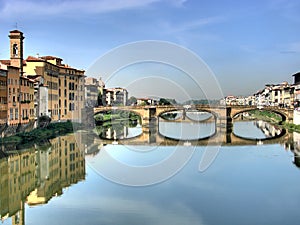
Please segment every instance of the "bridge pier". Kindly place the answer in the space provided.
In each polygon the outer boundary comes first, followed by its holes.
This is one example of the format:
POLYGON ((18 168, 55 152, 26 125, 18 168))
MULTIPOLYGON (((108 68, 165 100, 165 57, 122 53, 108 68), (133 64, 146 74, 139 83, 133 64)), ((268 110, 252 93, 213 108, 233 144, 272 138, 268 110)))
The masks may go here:
POLYGON ((142 127, 146 127, 157 126, 158 122, 158 119, 156 113, 156 107, 145 107, 143 112, 142 119, 142 127))
POLYGON ((152 121, 146 126, 142 126, 142 132, 143 130, 142 136, 143 134, 143 139, 146 140, 147 143, 152 144, 157 142, 156 138, 157 136, 157 130, 158 126, 157 125, 157 121, 152 121))

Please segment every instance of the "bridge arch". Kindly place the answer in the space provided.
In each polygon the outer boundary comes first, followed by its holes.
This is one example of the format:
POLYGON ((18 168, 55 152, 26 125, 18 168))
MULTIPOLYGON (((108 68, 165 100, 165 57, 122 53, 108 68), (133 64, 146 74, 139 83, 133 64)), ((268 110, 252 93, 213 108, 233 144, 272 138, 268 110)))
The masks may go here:
POLYGON ((236 117, 237 115, 245 112, 249 112, 254 110, 258 110, 265 111, 273 112, 281 116, 282 117, 282 121, 280 122, 283 122, 287 120, 288 116, 289 115, 287 115, 281 111, 273 108, 265 108, 259 109, 255 108, 249 109, 249 108, 247 109, 237 110, 231 115, 232 119, 236 117))
MULTIPOLYGON (((221 117, 220 115, 212 110, 206 109, 192 109, 186 110, 186 109, 182 107, 183 108, 175 108, 171 109, 171 108, 159 111, 157 114, 157 117, 161 117, 161 115, 163 115, 165 113, 173 112, 178 111, 192 112, 190 111, 206 112, 212 114, 212 117, 213 115, 215 121, 221 117)), ((191 119, 190 117, 189 120, 197 122, 199 122, 199 121, 191 119)))

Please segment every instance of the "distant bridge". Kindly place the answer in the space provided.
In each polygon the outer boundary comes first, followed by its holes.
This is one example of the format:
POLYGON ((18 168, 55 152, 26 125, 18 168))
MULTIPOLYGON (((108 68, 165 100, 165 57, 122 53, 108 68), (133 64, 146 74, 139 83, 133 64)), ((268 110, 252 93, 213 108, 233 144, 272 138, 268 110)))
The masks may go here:
MULTIPOLYGON (((102 107, 94 108, 94 115, 106 111, 121 110, 133 112, 141 116, 143 132, 137 137, 129 139, 118 140, 118 144, 133 145, 175 145, 230 145, 254 145, 262 143, 265 144, 270 143, 274 143, 274 141, 282 140, 286 138, 285 134, 275 137, 277 139, 269 138, 260 140, 258 139, 249 139, 237 136, 232 132, 233 120, 234 117, 241 113, 257 109, 259 109, 255 106, 219 106, 199 105, 185 106, 170 105, 166 106, 131 106, 109 107, 102 107), (164 113, 175 111, 182 111, 184 116, 185 112, 196 111, 194 110, 208 112, 212 114, 215 120, 215 133, 210 137, 204 139, 187 141, 175 140, 161 136, 158 131, 158 127, 159 117, 164 113)), ((264 107, 262 110, 270 111, 279 114, 282 118, 283 121, 293 122, 293 109, 288 109, 276 107, 264 107)), ((100 141, 109 143, 112 141, 106 140, 100 141)))
MULTIPOLYGON (((203 111, 211 113, 214 117, 216 122, 216 126, 220 126, 225 127, 230 129, 232 126, 232 121, 235 116, 241 113, 253 110, 258 109, 257 106, 221 106, 199 105, 184 106, 180 105, 169 105, 165 106, 113 106, 109 106, 94 108, 94 115, 102 112, 116 110, 131 111, 141 116, 142 122, 143 127, 148 126, 153 121, 157 120, 163 113, 175 111, 183 111, 183 114, 191 110, 203 111)), ((276 107, 265 107, 261 110, 271 111, 280 115, 283 121, 293 122, 293 109, 289 109, 276 107)))

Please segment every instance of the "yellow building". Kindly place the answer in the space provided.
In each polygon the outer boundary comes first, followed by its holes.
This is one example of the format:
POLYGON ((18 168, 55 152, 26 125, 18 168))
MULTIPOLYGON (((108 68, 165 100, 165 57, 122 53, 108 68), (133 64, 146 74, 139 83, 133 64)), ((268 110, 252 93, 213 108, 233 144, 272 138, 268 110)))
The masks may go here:
POLYGON ((0 100, 7 98, 7 123, 10 125, 25 124, 41 116, 36 114, 40 112, 37 108, 39 104, 48 104, 42 108, 47 110, 47 115, 51 117, 52 121, 64 121, 69 120, 81 122, 81 114, 85 104, 84 85, 85 71, 71 67, 62 63, 62 58, 50 56, 38 57, 29 56, 25 61, 23 58, 23 43, 24 37, 22 31, 14 30, 9 33, 10 43, 10 60, 0 60, 0 68, 3 74, 7 69, 7 95, 0 93, 0 100), (41 85, 43 86, 43 95, 47 94, 47 102, 43 101, 38 102, 34 99, 35 93, 34 84, 36 84, 36 80, 32 79, 38 76, 40 76, 38 87, 41 85), (8 68, 2 68, 2 65, 6 66, 8 68))
POLYGON ((84 70, 79 70, 71 67, 62 63, 62 59, 53 56, 35 57, 29 56, 26 60, 26 65, 24 68, 25 74, 29 77, 39 75, 43 77, 42 84, 48 86, 48 107, 49 115, 53 121, 65 121, 63 120, 81 121, 81 112, 84 107, 84 101, 85 103, 84 94, 84 70))

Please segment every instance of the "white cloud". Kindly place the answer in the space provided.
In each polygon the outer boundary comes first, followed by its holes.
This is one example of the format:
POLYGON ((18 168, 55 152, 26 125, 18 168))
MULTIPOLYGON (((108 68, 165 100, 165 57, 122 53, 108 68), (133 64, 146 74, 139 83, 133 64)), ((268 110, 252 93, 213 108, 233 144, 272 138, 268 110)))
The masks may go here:
MULTIPOLYGON (((87 197, 85 201, 79 200, 79 201, 72 199, 72 205, 73 209, 96 209, 102 216, 98 219, 102 222, 109 221, 114 221, 115 224, 120 224, 124 223, 124 220, 138 220, 143 221, 145 225, 151 224, 162 225, 170 224, 174 225, 189 224, 201 225, 205 224, 200 212, 195 211, 192 207, 176 199, 168 204, 161 204, 160 202, 156 203, 152 201, 147 201, 146 199, 131 197, 117 196, 115 193, 114 196, 108 196, 108 195, 99 197, 91 196, 87 197), (118 217, 114 215, 122 215, 118 217)), ((69 207, 70 203, 69 201, 67 206, 65 207, 69 207)), ((63 201, 61 205, 66 205, 63 201)))
POLYGON ((181 33, 195 29, 199 29, 199 28, 213 24, 219 23, 224 21, 224 18, 220 17, 205 17, 207 18, 203 18, 186 22, 185 23, 177 24, 176 25, 165 22, 166 23, 162 23, 162 25, 165 29, 166 33, 181 33))
POLYGON ((283 49, 279 51, 281 52, 279 53, 286 54, 293 54, 300 53, 300 42, 293 42, 283 45, 279 48, 283 49))
POLYGON ((25 1, 19 0, 3 0, 3 6, 0 8, 1 16, 10 17, 15 14, 20 14, 24 16, 41 15, 39 16, 56 15, 72 15, 77 18, 78 14, 93 13, 103 13, 128 9, 144 7, 148 6, 153 3, 166 1, 176 5, 182 5, 186 0, 124 0, 65 0, 45 1, 29 0, 25 1))

